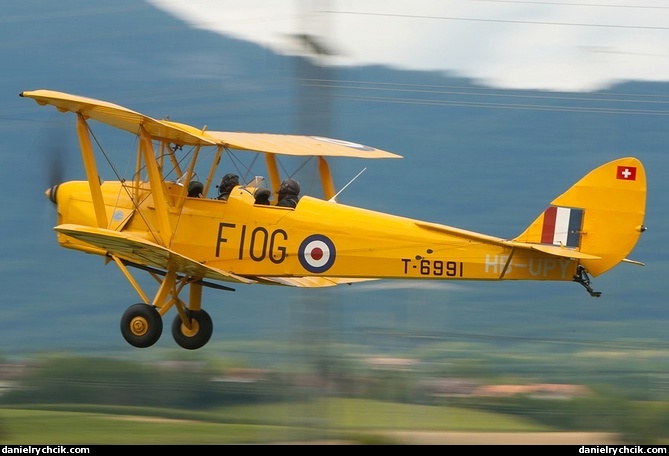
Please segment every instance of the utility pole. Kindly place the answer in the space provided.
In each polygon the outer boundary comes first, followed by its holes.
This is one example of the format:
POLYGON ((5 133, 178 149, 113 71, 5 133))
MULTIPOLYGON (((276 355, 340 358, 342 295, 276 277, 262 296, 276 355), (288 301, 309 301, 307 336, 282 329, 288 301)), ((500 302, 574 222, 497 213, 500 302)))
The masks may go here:
POLYGON ((330 36, 330 0, 299 0, 301 5, 299 9, 299 31, 294 37, 304 58, 298 58, 296 63, 297 103, 297 121, 298 133, 303 134, 325 136, 332 136, 332 105, 331 82, 333 78, 334 68, 328 64, 328 60, 336 55, 330 36))

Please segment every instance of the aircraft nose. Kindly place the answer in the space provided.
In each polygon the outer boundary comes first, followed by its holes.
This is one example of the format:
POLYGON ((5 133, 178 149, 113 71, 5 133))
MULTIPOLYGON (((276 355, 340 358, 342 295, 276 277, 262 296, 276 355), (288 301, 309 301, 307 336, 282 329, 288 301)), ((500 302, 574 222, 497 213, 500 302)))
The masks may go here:
POLYGON ((58 185, 54 185, 46 190, 45 193, 46 196, 52 203, 57 204, 57 199, 56 197, 57 193, 58 185))

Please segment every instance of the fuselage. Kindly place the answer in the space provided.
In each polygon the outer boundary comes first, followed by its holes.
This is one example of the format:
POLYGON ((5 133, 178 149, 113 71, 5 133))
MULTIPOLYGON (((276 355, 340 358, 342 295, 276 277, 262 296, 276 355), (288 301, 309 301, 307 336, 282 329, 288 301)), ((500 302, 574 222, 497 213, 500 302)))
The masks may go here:
MULTIPOLYGON (((557 257, 536 251, 514 250, 510 247, 427 228, 420 221, 303 196, 295 209, 254 204, 252 190, 237 186, 227 201, 184 197, 181 184, 167 184, 166 195, 170 198, 169 215, 171 238, 165 247, 208 266, 243 276, 318 276, 356 278, 494 280, 504 279, 547 280, 572 280, 578 264, 574 259, 557 257)), ((118 182, 104 182, 102 189, 109 229, 127 232, 156 243, 162 243, 149 185, 132 188, 118 182), (133 204, 131 196, 142 209, 138 211, 133 204)), ((56 192, 60 223, 97 226, 88 181, 61 184, 56 192)), ((64 235, 59 235, 59 242, 65 247, 105 256, 105 251, 64 235)))

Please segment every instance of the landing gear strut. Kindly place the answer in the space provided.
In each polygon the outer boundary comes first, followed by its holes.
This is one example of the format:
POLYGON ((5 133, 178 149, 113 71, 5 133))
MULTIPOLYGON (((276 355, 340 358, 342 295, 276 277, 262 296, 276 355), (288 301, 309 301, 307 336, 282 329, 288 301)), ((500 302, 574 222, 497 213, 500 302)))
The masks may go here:
MULTIPOLYGON (((144 266, 132 265, 148 271, 160 285, 154 297, 151 301, 130 274, 125 263, 116 257, 112 257, 143 300, 142 303, 132 305, 124 313, 121 319, 120 329, 125 340, 134 347, 145 348, 154 345, 159 339, 163 330, 163 318, 170 308, 175 308, 177 312, 171 327, 174 340, 181 347, 190 350, 195 350, 204 346, 211 338, 213 331, 212 317, 201 307, 203 285, 213 286, 190 276, 179 276, 174 270, 162 271, 144 266), (188 305, 179 296, 185 287, 189 288, 188 305)), ((232 288, 217 285, 215 288, 234 291, 232 288)))
POLYGON ((600 297, 602 292, 597 292, 592 289, 590 285, 591 281, 585 269, 582 265, 579 265, 577 269, 577 274, 573 278, 574 281, 583 285, 592 297, 600 297))

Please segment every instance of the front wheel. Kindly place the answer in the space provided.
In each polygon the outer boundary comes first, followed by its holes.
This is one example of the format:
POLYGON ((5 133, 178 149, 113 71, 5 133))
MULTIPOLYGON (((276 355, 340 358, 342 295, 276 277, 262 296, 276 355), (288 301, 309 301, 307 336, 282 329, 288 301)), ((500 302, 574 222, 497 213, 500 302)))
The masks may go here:
POLYGON ((203 310, 197 311, 187 311, 191 324, 191 329, 187 328, 183 323, 179 315, 176 316, 172 325, 172 335, 177 344, 183 348, 193 350, 203 347, 209 340, 213 332, 213 323, 211 318, 207 312, 203 310))
POLYGON ((126 341, 131 345, 140 348, 145 348, 151 346, 157 342, 161 335, 163 327, 162 317, 154 307, 143 303, 139 303, 131 306, 125 311, 121 319, 120 328, 122 334, 126 341))

